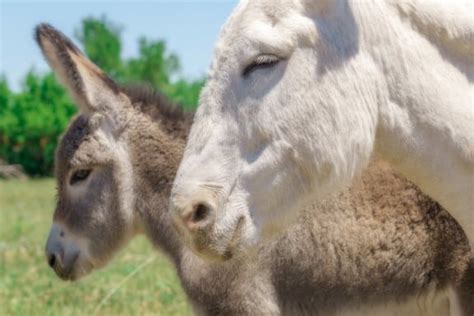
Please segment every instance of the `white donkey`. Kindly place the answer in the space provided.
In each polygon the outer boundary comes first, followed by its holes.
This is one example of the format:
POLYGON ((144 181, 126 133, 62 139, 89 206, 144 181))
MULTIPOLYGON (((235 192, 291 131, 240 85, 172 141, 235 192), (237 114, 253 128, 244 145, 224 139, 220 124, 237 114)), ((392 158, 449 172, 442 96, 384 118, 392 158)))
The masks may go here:
POLYGON ((207 84, 203 92, 187 146, 173 189, 170 209, 177 224, 184 228, 185 238, 192 247, 197 232, 207 231, 209 250, 218 255, 232 242, 244 249, 264 236, 280 230, 308 201, 317 200, 347 184, 365 167, 373 154, 381 156, 444 206, 459 222, 467 234, 472 247, 474 239, 474 125, 473 87, 474 73, 473 50, 474 25, 472 1, 431 1, 269 0, 242 0, 225 25, 218 41, 207 84))

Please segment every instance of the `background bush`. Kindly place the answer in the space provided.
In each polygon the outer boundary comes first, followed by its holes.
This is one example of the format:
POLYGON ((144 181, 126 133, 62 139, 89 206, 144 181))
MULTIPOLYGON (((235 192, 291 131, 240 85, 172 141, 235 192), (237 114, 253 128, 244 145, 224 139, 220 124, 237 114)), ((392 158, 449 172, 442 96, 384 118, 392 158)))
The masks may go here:
MULTIPOLYGON (((70 119, 76 113, 76 108, 65 91, 59 84, 52 73, 39 74, 31 70, 26 76, 19 92, 10 91, 6 77, 1 76, 0 81, 0 158, 11 164, 20 164, 29 175, 36 176, 52 175, 55 148, 59 137, 66 127, 70 119)), ((197 104, 199 93, 204 83, 204 79, 190 81, 183 78, 179 78, 180 66, 179 58, 174 54, 168 52, 164 41, 139 38, 139 56, 124 60, 121 56, 121 27, 111 22, 105 17, 97 18, 89 17, 84 19, 76 30, 75 36, 88 57, 117 81, 121 83, 134 82, 144 82, 159 90, 176 102, 189 109, 194 109, 197 104)))

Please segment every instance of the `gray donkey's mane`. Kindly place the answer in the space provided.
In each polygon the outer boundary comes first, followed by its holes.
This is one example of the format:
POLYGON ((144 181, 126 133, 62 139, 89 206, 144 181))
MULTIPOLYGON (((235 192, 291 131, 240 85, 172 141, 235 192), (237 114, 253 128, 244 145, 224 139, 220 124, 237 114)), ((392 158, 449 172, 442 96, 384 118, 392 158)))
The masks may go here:
POLYGON ((159 91, 146 84, 132 84, 130 85, 125 85, 120 87, 120 90, 128 96, 133 106, 138 108, 142 112, 148 115, 153 119, 157 119, 164 118, 173 121, 177 121, 181 122, 185 121, 191 123, 194 113, 189 111, 184 110, 183 106, 173 102, 169 98, 159 91))

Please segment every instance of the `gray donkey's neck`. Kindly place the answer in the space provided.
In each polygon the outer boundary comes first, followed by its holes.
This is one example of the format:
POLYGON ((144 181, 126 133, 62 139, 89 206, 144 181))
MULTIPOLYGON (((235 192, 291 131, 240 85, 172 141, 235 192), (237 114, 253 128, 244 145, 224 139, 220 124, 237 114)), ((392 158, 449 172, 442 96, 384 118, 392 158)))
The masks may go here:
POLYGON ((136 210, 139 214, 140 225, 148 239, 165 253, 176 263, 180 260, 181 244, 179 237, 172 226, 167 210, 169 197, 173 181, 184 150, 186 140, 192 121, 192 115, 185 113, 158 94, 145 90, 144 92, 126 91, 130 98, 135 109, 129 132, 129 144, 134 172, 136 199, 136 210))

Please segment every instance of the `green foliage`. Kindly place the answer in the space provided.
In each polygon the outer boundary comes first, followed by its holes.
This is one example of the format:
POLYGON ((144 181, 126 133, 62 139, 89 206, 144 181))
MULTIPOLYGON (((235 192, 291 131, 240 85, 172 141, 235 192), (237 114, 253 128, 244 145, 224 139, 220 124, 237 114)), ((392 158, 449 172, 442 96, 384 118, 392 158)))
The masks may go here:
POLYGON ((180 104, 184 107, 189 110, 194 110, 198 102, 200 92, 205 82, 204 78, 190 82, 181 79, 163 89, 163 92, 169 97, 176 102, 180 104))
POLYGON ((50 174, 53 165, 54 153, 57 143, 58 137, 67 125, 70 118, 75 112, 75 107, 64 90, 57 82, 53 74, 39 75, 31 71, 26 76, 21 92, 17 93, 10 92, 5 80, 0 85, 0 157, 10 163, 15 164, 21 164, 27 173, 31 175, 41 175, 50 174))
POLYGON ((139 57, 129 59, 126 63, 126 78, 131 81, 136 82, 145 82, 150 84, 158 89, 174 101, 190 109, 194 108, 197 104, 200 91, 204 83, 204 79, 197 80, 192 82, 182 79, 173 82, 172 78, 178 76, 181 69, 179 58, 174 54, 167 52, 166 43, 163 41, 150 41, 145 38, 139 38, 139 57))
MULTIPOLYGON (((68 95, 51 73, 42 75, 31 70, 25 77, 21 92, 10 91, 6 78, 0 76, 0 158, 12 164, 21 164, 28 174, 36 176, 50 175, 53 169, 54 153, 59 136, 63 132, 76 109, 68 95)), ((204 79, 190 81, 179 77, 181 69, 179 59, 175 54, 169 52, 164 41, 139 38, 139 53, 137 57, 122 60, 121 53, 121 28, 104 17, 98 18, 86 17, 74 34, 82 45, 84 51, 89 58, 119 83, 142 82, 149 84, 161 91, 171 99, 189 109, 194 109, 197 104, 200 91, 204 83, 204 79)))
POLYGON ((180 65, 177 55, 166 53, 166 43, 163 41, 149 41, 145 38, 139 38, 139 58, 133 58, 127 61, 128 78, 135 80, 142 80, 148 82, 157 87, 162 89, 170 85, 170 77, 176 74, 176 72, 180 70, 180 65))
POLYGON ((75 32, 75 36, 80 42, 86 55, 95 63, 101 67, 108 74, 113 77, 120 77, 123 72, 121 56, 121 49, 122 45, 120 39, 121 28, 108 20, 104 17, 97 19, 92 17, 88 17, 83 19, 81 27, 75 32))

